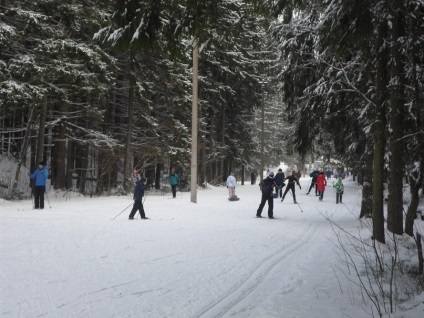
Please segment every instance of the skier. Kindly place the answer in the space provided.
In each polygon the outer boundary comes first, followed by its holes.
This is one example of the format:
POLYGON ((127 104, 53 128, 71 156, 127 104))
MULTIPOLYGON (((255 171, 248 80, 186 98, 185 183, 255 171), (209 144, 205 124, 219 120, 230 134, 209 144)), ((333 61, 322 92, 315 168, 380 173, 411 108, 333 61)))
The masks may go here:
POLYGON ((316 185, 317 183, 317 190, 319 194, 319 200, 322 201, 326 185, 327 185, 327 181, 325 176, 324 173, 325 172, 320 172, 317 178, 316 185))
POLYGON ((295 171, 293 169, 292 175, 288 176, 285 180, 288 180, 286 189, 281 200, 281 202, 283 202, 285 197, 289 190, 293 191, 292 192, 294 203, 298 203, 296 202, 295 189, 296 182, 299 187, 300 190, 301 188, 301 187, 295 171))
POLYGON ((173 198, 176 198, 176 188, 179 181, 179 177, 177 173, 176 175, 175 167, 172 167, 171 172, 168 178, 169 182, 171 186, 173 198))
POLYGON ((254 171, 252 171, 251 176, 251 185, 257 184, 256 183, 256 172, 254 171))
POLYGON ((319 172, 320 171, 314 170, 310 175, 311 178, 312 176, 311 184, 309 189, 307 193, 308 196, 312 188, 315 188, 315 195, 318 196, 317 188, 316 186, 316 182, 319 172))
POLYGON ((48 176, 48 172, 42 161, 41 160, 38 164, 38 169, 33 172, 30 176, 31 179, 35 179, 34 186, 34 209, 44 209, 44 194, 46 190, 46 184, 48 176))
POLYGON ((235 196, 236 179, 233 172, 232 171, 228 177, 226 182, 229 194, 229 199, 232 200, 236 200, 237 198, 236 194, 235 196))
POLYGON ((134 188, 134 193, 133 197, 134 201, 133 207, 131 211, 129 216, 129 220, 133 220, 134 218, 135 213, 136 213, 138 209, 140 214, 141 219, 148 219, 145 215, 144 207, 143 206, 142 199, 144 195, 144 185, 140 175, 138 174, 134 174, 135 183, 134 188))
POLYGON ((340 203, 338 202, 342 203, 342 196, 344 192, 344 186, 342 182, 342 178, 339 177, 337 181, 333 186, 336 190, 336 204, 340 203))
POLYGON ((256 215, 256 217, 261 218, 262 218, 261 214, 266 202, 268 202, 268 217, 273 220, 273 187, 277 186, 274 180, 274 173, 270 172, 267 178, 260 183, 262 194, 261 202, 258 208, 256 215))
POLYGON ((285 175, 281 168, 279 168, 274 178, 275 184, 276 182, 277 187, 275 187, 276 192, 275 195, 276 198, 281 198, 282 196, 282 189, 285 185, 284 181, 285 179, 285 175))

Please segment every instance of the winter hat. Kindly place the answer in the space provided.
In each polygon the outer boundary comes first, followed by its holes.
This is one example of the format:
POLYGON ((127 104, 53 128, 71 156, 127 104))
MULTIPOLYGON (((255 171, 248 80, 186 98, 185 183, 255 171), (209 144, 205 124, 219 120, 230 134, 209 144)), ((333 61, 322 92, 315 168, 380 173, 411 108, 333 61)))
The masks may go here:
POLYGON ((270 178, 273 178, 274 176, 274 172, 270 172, 269 175, 270 178))
POLYGON ((234 176, 234 172, 231 172, 230 175, 233 176, 234 176))
POLYGON ((279 167, 278 172, 282 172, 282 169, 280 168, 279 167))
POLYGON ((42 161, 41 161, 37 163, 39 164, 37 165, 41 165, 44 166, 44 162, 42 161))

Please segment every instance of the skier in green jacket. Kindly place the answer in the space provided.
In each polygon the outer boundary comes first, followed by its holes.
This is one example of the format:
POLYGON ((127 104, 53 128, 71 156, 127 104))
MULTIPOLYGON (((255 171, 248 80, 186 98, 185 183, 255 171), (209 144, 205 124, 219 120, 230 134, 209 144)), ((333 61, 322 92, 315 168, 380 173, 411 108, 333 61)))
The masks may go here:
POLYGON ((344 186, 342 182, 342 178, 340 177, 339 176, 337 181, 333 186, 336 190, 336 204, 340 203, 338 202, 342 203, 342 196, 344 192, 344 186))
POLYGON ((171 186, 173 197, 174 198, 176 198, 176 188, 179 182, 179 177, 175 170, 175 167, 172 167, 171 172, 168 178, 169 182, 171 186))

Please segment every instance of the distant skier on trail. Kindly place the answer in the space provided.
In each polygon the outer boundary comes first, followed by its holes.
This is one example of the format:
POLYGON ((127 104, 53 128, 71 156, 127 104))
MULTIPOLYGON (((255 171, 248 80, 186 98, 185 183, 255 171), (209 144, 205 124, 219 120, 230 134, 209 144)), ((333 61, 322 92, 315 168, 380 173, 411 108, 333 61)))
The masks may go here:
POLYGON ((131 211, 129 216, 129 220, 133 220, 137 210, 139 211, 141 219, 148 219, 145 215, 142 199, 144 195, 144 184, 141 177, 137 172, 135 169, 133 177, 135 181, 134 188, 134 192, 133 196, 134 202, 133 207, 131 211))
POLYGON ((46 190, 46 185, 48 176, 48 172, 44 164, 41 160, 38 164, 38 169, 36 170, 31 174, 30 173, 30 178, 34 180, 34 187, 33 191, 34 197, 34 209, 44 209, 44 194, 46 190))
POLYGON ((276 195, 275 197, 280 198, 282 197, 282 188, 286 185, 284 184, 285 176, 285 175, 281 168, 279 168, 274 178, 275 184, 276 182, 277 187, 275 187, 276 193, 275 191, 276 195))
POLYGON ((281 200, 281 202, 283 202, 288 191, 291 190, 292 192, 294 203, 297 203, 296 199, 295 190, 295 183, 296 185, 296 182, 299 187, 300 190, 301 188, 301 187, 298 179, 296 175, 296 171, 293 170, 292 175, 288 176, 285 180, 288 180, 286 189, 281 200))
POLYGON ((312 176, 311 184, 307 193, 307 195, 309 194, 312 188, 315 188, 315 195, 318 196, 318 190, 317 192, 316 182, 319 172, 318 170, 314 170, 310 175, 311 178, 312 176))
POLYGON ((170 175, 168 176, 168 180, 171 186, 173 198, 176 198, 176 189, 179 182, 179 176, 176 172, 175 167, 172 167, 170 175))
POLYGON ((235 190, 237 182, 233 172, 232 171, 228 177, 226 182, 229 194, 229 200, 236 201, 234 200, 238 200, 238 198, 235 194, 235 190))
POLYGON ((266 202, 268 202, 268 217, 273 220, 273 199, 274 201, 273 194, 273 188, 277 186, 277 185, 274 180, 274 173, 270 172, 267 178, 263 180, 260 184, 262 195, 261 202, 258 208, 256 215, 256 217, 261 218, 262 218, 261 214, 266 202))
POLYGON ((326 185, 327 185, 327 181, 325 176, 324 173, 325 172, 320 172, 317 178, 317 190, 319 194, 319 200, 322 201, 326 185))
POLYGON ((342 182, 342 178, 339 177, 337 181, 333 186, 335 188, 336 192, 336 204, 340 203, 338 202, 342 203, 342 198, 344 191, 344 186, 342 182))

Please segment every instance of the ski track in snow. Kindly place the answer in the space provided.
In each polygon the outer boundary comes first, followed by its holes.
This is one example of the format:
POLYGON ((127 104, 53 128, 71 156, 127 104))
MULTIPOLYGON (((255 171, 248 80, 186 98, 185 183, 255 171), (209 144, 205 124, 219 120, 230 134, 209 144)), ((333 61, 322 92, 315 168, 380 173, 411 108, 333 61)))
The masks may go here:
MULTIPOLYGON (((242 282, 235 286, 219 299, 206 307, 194 316, 198 318, 203 317, 222 317, 242 301, 250 294, 256 290, 271 272, 274 267, 278 265, 282 265, 286 262, 290 263, 294 262, 292 256, 296 254, 302 253, 302 248, 306 246, 317 233, 317 229, 321 223, 317 223, 309 225, 301 239, 285 246, 276 253, 266 258, 261 260, 259 266, 245 278, 242 282)), ((297 287, 293 285, 299 285, 298 279, 292 279, 291 285, 285 287, 285 293, 288 293, 297 287)))

